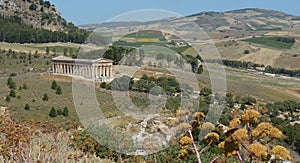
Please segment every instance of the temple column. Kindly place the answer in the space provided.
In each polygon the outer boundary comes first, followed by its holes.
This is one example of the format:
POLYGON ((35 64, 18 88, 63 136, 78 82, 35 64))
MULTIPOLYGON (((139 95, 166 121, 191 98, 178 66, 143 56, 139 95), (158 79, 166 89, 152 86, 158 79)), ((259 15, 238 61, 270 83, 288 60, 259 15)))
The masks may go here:
POLYGON ((68 74, 71 74, 71 65, 69 63, 67 66, 68 74))
POLYGON ((92 77, 94 80, 95 76, 95 66, 92 65, 92 77))
POLYGON ((79 65, 79 71, 78 72, 79 76, 82 76, 82 65, 79 65))
POLYGON ((60 65, 61 72, 59 73, 63 74, 63 64, 60 64, 60 65))
POLYGON ((107 76, 106 75, 106 70, 105 72, 106 68, 105 66, 102 67, 103 71, 103 77, 107 76))
POLYGON ((57 69, 56 73, 58 73, 59 75, 60 71, 60 64, 57 64, 56 70, 57 69))
POLYGON ((82 72, 82 68, 81 65, 78 65, 78 76, 81 76, 82 72))
POLYGON ((58 70, 57 69, 57 65, 56 63, 54 69, 55 67, 55 72, 56 74, 58 70))
POLYGON ((101 78, 101 72, 102 68, 101 70, 101 65, 99 65, 98 70, 99 70, 98 73, 99 78, 101 78))
POLYGON ((90 76, 89 77, 93 78, 93 66, 91 65, 89 66, 90 72, 90 76))
POLYGON ((110 66, 110 77, 112 77, 112 66, 110 66))
POLYGON ((103 72, 103 68, 101 64, 100 69, 100 77, 102 77, 103 72))
POLYGON ((69 72, 69 65, 67 64, 65 64, 66 72, 67 75, 69 72))
POLYGON ((70 74, 73 75, 73 65, 70 65, 70 74))
POLYGON ((81 65, 82 71, 81 72, 81 76, 84 77, 86 72, 86 68, 85 65, 81 65))
POLYGON ((109 70, 107 65, 106 67, 106 77, 110 76, 109 75, 109 70))
POLYGON ((66 74, 66 66, 67 65, 63 64, 63 74, 66 74))
POLYGON ((110 76, 109 75, 109 68, 110 67, 106 66, 106 77, 110 76))
POLYGON ((73 68, 73 74, 76 75, 76 69, 75 69, 76 67, 75 63, 72 68, 73 68))
POLYGON ((75 74, 78 75, 78 65, 74 65, 75 67, 75 74))
POLYGON ((82 76, 85 77, 86 71, 86 65, 83 65, 83 69, 82 76))
POLYGON ((78 75, 78 65, 75 64, 74 66, 75 74, 76 75, 78 75))
POLYGON ((86 67, 86 71, 85 76, 88 77, 89 77, 89 68, 87 64, 86 67))
POLYGON ((98 78, 98 64, 95 68, 95 78, 98 78))
POLYGON ((88 73, 89 71, 88 75, 89 79, 92 75, 90 74, 92 74, 91 69, 91 65, 88 65, 88 73))

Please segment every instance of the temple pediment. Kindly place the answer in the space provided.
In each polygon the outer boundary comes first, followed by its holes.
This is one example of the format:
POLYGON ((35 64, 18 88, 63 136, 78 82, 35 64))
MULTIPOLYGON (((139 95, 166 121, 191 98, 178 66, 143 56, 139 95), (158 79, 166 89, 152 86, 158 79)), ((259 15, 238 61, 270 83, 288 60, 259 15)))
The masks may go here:
POLYGON ((51 59, 53 60, 51 61, 56 62, 71 62, 78 63, 82 62, 89 63, 113 63, 113 61, 105 58, 93 59, 95 60, 91 59, 74 59, 70 57, 63 56, 59 56, 51 59))

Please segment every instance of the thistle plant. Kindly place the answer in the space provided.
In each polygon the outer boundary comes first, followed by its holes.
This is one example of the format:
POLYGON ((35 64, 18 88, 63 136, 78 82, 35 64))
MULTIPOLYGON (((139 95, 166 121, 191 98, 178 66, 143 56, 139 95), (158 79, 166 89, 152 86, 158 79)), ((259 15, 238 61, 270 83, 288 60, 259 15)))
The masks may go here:
POLYGON ((280 139, 285 138, 283 134, 278 128, 274 127, 271 123, 259 121, 260 113, 253 109, 248 109, 243 111, 240 117, 235 118, 229 122, 229 130, 225 132, 226 139, 217 146, 222 149, 225 157, 232 157, 236 156, 240 162, 259 162, 268 161, 289 160, 291 159, 289 151, 285 148, 281 146, 276 146, 272 149, 273 144, 271 142, 276 139, 280 139))

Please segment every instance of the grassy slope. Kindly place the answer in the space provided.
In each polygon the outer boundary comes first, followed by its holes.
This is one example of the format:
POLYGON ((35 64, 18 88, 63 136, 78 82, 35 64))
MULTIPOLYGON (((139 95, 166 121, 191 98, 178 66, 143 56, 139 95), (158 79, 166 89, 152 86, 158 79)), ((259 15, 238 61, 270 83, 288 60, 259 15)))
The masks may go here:
POLYGON ((278 41, 276 41, 277 37, 255 37, 257 38, 252 38, 243 40, 243 41, 259 44, 267 46, 276 48, 281 49, 291 49, 291 47, 295 44, 291 43, 287 43, 278 41))

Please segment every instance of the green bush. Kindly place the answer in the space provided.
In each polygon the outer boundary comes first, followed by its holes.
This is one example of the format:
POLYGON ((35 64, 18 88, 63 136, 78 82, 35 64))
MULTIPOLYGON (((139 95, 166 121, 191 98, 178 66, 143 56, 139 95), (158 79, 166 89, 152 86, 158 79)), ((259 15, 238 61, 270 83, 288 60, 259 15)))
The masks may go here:
POLYGON ((43 96, 42 100, 44 101, 48 101, 49 98, 47 94, 45 93, 43 96))
POLYGON ((24 110, 25 109, 26 110, 30 110, 30 105, 29 104, 25 104, 24 110))
POLYGON ((61 95, 62 94, 62 90, 60 86, 58 86, 56 90, 56 94, 61 95))
POLYGON ((57 116, 57 112, 55 108, 53 107, 52 107, 49 113, 49 116, 53 118, 57 116))

